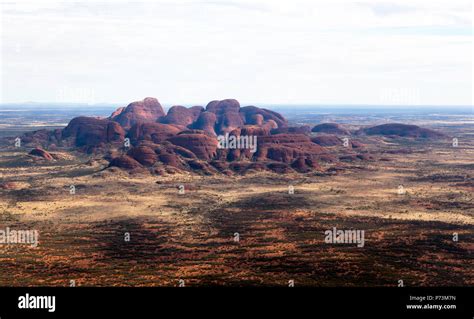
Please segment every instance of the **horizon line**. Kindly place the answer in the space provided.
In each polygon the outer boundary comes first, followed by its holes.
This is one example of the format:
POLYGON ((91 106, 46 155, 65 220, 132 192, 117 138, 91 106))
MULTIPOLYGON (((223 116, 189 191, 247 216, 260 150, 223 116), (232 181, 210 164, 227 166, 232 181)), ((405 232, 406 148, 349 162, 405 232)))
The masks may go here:
MULTIPOLYGON (((361 103, 329 103, 315 102, 293 103, 283 103, 261 102, 256 103, 241 103, 241 107, 248 106, 257 106, 257 105, 281 107, 286 106, 311 107, 332 106, 338 107, 342 106, 347 107, 347 106, 360 107, 457 107, 474 108, 474 104, 383 104, 361 103)), ((88 102, 47 102, 26 101, 22 102, 1 102, 0 106, 11 105, 49 105, 82 106, 116 106, 118 107, 127 106, 135 101, 123 103, 121 102, 96 102, 92 103, 88 102)), ((173 106, 180 105, 184 106, 188 105, 195 106, 206 106, 209 102, 204 104, 198 103, 187 103, 177 104, 162 102, 159 103, 163 106, 173 106)))

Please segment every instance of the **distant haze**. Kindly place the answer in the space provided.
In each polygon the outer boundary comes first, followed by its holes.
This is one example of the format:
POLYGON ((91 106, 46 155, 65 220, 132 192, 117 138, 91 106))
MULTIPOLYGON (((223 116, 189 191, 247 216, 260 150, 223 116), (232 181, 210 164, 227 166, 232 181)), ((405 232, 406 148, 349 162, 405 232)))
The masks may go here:
POLYGON ((1 103, 26 102, 86 103, 90 104, 123 102, 125 104, 152 95, 165 105, 182 104, 203 104, 212 99, 236 98, 243 104, 312 104, 433 105, 472 105, 472 13, 472 0, 351 1, 281 0, 195 0, 139 2, 102 0, 73 2, 44 0, 3 3, 1 7, 1 103))

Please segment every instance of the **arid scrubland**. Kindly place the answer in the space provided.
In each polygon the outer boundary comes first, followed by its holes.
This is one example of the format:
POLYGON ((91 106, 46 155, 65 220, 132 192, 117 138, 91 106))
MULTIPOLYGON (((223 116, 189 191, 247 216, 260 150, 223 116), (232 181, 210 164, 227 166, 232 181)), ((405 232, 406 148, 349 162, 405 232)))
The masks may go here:
POLYGON ((337 171, 284 174, 257 172, 229 177, 224 175, 206 176, 190 173, 167 174, 158 177, 146 172, 133 174, 117 168, 107 168, 105 161, 88 159, 84 154, 58 151, 57 160, 50 162, 36 160, 23 151, 3 150, 0 159, 0 174, 4 186, 0 193, 0 227, 38 229, 40 245, 0 245, 2 270, 0 277, 0 286, 68 286, 73 279, 78 286, 177 286, 181 279, 188 286, 222 285, 226 286, 263 285, 287 286, 290 280, 301 286, 396 286, 401 279, 406 286, 461 286, 474 284, 473 260, 474 240, 474 182, 473 170, 474 146, 471 142, 454 149, 439 144, 407 145, 410 151, 401 153, 389 152, 390 146, 370 143, 368 147, 378 160, 346 163, 337 171), (324 242, 324 231, 334 227, 345 229, 363 229, 365 233, 365 247, 348 244, 329 245, 324 242))

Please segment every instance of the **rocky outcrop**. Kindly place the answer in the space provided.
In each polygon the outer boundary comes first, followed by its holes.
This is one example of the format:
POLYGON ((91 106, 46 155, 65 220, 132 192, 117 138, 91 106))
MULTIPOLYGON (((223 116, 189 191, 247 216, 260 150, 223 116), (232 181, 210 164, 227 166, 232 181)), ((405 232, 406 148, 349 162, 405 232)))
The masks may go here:
POLYGON ((252 114, 251 113, 250 118, 248 118, 246 122, 247 124, 260 126, 263 125, 265 119, 264 119, 263 115, 259 114, 252 114))
POLYGON ((281 127, 273 129, 272 129, 271 133, 274 134, 283 134, 287 133, 292 134, 306 134, 306 135, 311 133, 311 127, 308 125, 302 125, 304 126, 290 127, 281 127))
POLYGON ((288 164, 284 163, 271 163, 267 165, 267 167, 268 169, 276 173, 283 174, 291 173, 293 171, 291 167, 288 164))
POLYGON ((76 117, 69 124, 62 132, 62 138, 67 140, 69 145, 83 148, 88 152, 98 147, 102 147, 108 144, 114 144, 123 143, 125 132, 123 128, 117 123, 106 119, 87 117, 76 117))
POLYGON ((350 131, 341 125, 336 123, 322 123, 324 124, 320 124, 313 127, 312 132, 321 133, 331 134, 340 135, 350 135, 350 131))
POLYGON ((179 127, 175 125, 166 124, 158 123, 139 123, 131 127, 127 135, 132 143, 136 143, 143 140, 150 141, 156 143, 160 143, 165 141, 171 137, 176 135, 183 130, 183 127, 179 127))
POLYGON ((140 146, 132 148, 131 150, 127 152, 127 155, 131 157, 144 166, 153 166, 158 160, 158 156, 152 148, 148 146, 142 145, 140 145, 140 146))
POLYGON ((122 168, 128 170, 133 170, 138 169, 142 167, 140 163, 131 157, 126 155, 125 155, 118 157, 111 160, 109 167, 115 167, 122 168))
MULTIPOLYGON (((312 130, 319 134, 312 134, 309 126, 289 127, 285 118, 276 112, 252 106, 240 107, 238 100, 230 99, 209 102, 206 108, 195 106, 189 108, 177 105, 170 108, 166 115, 157 99, 147 98, 142 101, 131 103, 125 108, 119 108, 108 118, 79 117, 72 120, 65 129, 53 131, 39 131, 23 135, 26 140, 48 149, 54 146, 65 147, 75 147, 82 151, 98 153, 114 167, 134 171, 146 170, 160 175, 185 171, 192 171, 201 174, 213 174, 220 172, 227 175, 238 174, 267 170, 279 173, 297 172, 304 173, 322 169, 321 163, 336 163, 342 152, 341 160, 352 161, 370 159, 360 154, 353 155, 338 147, 326 148, 332 146, 342 146, 342 137, 336 135, 348 135, 350 131, 336 124, 327 123, 317 126, 312 130), (244 146, 218 148, 218 134, 230 137, 251 139, 252 144, 244 146), (130 138, 131 145, 124 144, 124 137, 130 138)), ((40 148, 30 155, 47 159, 55 157, 40 148)), ((351 148, 362 148, 363 144, 351 140, 351 148)), ((357 150, 362 154, 364 149, 357 150)))
POLYGON ((422 138, 433 139, 440 138, 444 137, 444 134, 428 129, 424 128, 414 125, 410 125, 395 123, 388 124, 384 124, 372 127, 361 129, 358 133, 362 133, 368 135, 376 135, 391 136, 413 138, 422 138))
POLYGON ((156 122, 160 118, 165 116, 165 113, 161 105, 156 98, 147 97, 142 101, 134 102, 128 105, 125 109, 121 110, 117 110, 110 119, 118 123, 126 130, 130 129, 134 125, 140 123, 147 123, 156 122))
POLYGON ((115 118, 123 112, 126 108, 124 107, 119 107, 118 109, 111 114, 110 118, 113 119, 115 118))
POLYGON ((206 111, 201 113, 200 114, 196 122, 194 123, 192 127, 196 129, 202 130, 216 136, 215 127, 217 121, 217 117, 215 113, 206 111))
POLYGON ((50 161, 54 160, 53 156, 48 152, 40 148, 35 148, 29 152, 29 156, 30 155, 34 156, 39 157, 48 161, 50 161))
POLYGON ((178 155, 173 153, 166 153, 164 154, 160 154, 158 157, 160 162, 161 162, 166 165, 172 166, 178 168, 183 168, 183 167, 182 163, 178 155))
POLYGON ((240 109, 240 104, 237 100, 233 99, 226 99, 220 101, 216 100, 209 102, 206 107, 206 111, 212 112, 218 115, 220 115, 226 113, 238 113, 240 109))
POLYGON ((286 163, 292 163, 296 158, 300 157, 317 160, 325 160, 332 159, 332 156, 322 147, 312 142, 309 136, 301 134, 277 134, 275 135, 259 137, 258 141, 257 160, 262 161, 271 160, 286 163))
POLYGON ((215 157, 217 149, 217 140, 201 131, 203 133, 197 133, 193 132, 189 133, 184 132, 170 138, 168 141, 175 145, 180 146, 190 151, 195 154, 198 159, 206 160, 210 160, 215 157))
POLYGON ((206 111, 214 113, 216 115, 216 119, 215 130, 217 134, 224 134, 229 132, 244 125, 245 124, 239 112, 240 108, 240 105, 238 101, 234 99, 228 99, 220 101, 211 101, 206 107, 206 111))
POLYGON ((206 161, 204 161, 196 159, 197 160, 188 160, 187 164, 191 170, 196 171, 197 171, 206 175, 211 175, 217 173, 217 170, 206 161))
POLYGON ((51 131, 43 129, 37 131, 25 133, 21 138, 22 144, 35 147, 47 147, 51 145, 62 145, 62 130, 58 129, 51 131))
POLYGON ((321 135, 319 135, 311 137, 312 142, 324 147, 343 146, 356 149, 361 149, 365 148, 366 145, 357 140, 350 138, 347 140, 347 144, 345 146, 344 142, 346 142, 341 138, 335 135, 325 134, 321 135))
POLYGON ((206 113, 213 113, 216 117, 215 121, 213 117, 208 115, 202 118, 198 119, 199 124, 195 124, 194 127, 210 131, 210 123, 215 122, 214 129, 215 133, 220 134, 228 133, 245 125, 253 125, 273 129, 287 126, 286 118, 275 112, 253 106, 240 107, 239 101, 232 99, 227 99, 220 101, 211 101, 206 107, 206 113))
POLYGON ((361 142, 360 141, 351 139, 350 142, 350 143, 353 149, 354 148, 358 149, 360 148, 364 148, 367 146, 361 142))
POLYGON ((280 114, 276 112, 265 109, 252 106, 241 107, 240 112, 245 122, 251 124, 258 124, 256 123, 262 116, 264 121, 272 121, 276 123, 278 128, 282 127, 286 127, 288 124, 286 119, 280 114))
POLYGON ((291 167, 297 171, 303 173, 304 173, 315 170, 321 170, 321 166, 314 160, 307 158, 302 157, 298 157, 292 162, 291 167))
POLYGON ((342 146, 343 142, 340 138, 335 135, 317 135, 319 136, 312 137, 311 140, 312 142, 324 147, 333 146, 342 146))
POLYGON ((159 119, 159 123, 172 124, 188 127, 193 124, 197 120, 201 113, 205 109, 201 106, 196 106, 189 108, 182 106, 177 105, 170 108, 166 116, 159 119))
POLYGON ((249 136, 263 136, 270 135, 271 129, 270 125, 265 124, 260 126, 254 125, 246 125, 241 128, 237 129, 232 132, 232 134, 238 135, 249 136))
POLYGON ((15 190, 19 188, 19 185, 17 183, 13 182, 3 182, 1 183, 0 184, 0 189, 5 190, 15 190))

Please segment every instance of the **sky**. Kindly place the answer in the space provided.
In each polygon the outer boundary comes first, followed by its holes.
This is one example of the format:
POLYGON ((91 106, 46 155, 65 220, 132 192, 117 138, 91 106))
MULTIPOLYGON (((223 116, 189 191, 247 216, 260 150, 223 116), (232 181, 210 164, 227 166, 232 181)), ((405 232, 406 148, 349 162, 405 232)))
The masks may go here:
POLYGON ((37 0, 12 2, 0 0, 1 103, 23 102, 126 103, 152 96, 164 104, 204 104, 213 99, 236 98, 243 104, 360 104, 387 105, 472 105, 473 79, 472 45, 473 39, 472 0, 353 0, 224 0, 84 1, 37 0))

